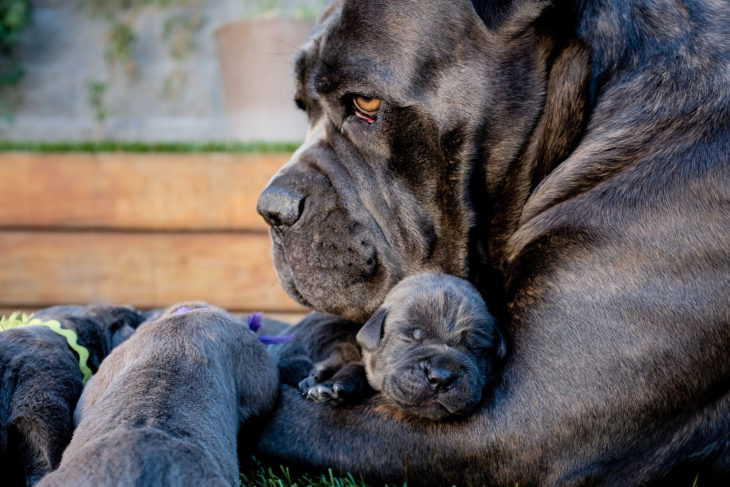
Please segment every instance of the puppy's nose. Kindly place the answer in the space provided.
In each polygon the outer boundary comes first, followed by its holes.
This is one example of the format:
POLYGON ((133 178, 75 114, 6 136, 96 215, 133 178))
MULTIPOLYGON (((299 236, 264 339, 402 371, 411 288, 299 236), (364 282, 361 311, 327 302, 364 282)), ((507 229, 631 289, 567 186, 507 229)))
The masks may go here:
POLYGON ((305 197, 302 196, 290 190, 277 186, 268 186, 258 198, 257 211, 270 226, 292 226, 298 221, 302 213, 305 197))
POLYGON ((448 368, 437 366, 427 366, 426 372, 430 386, 436 390, 439 390, 445 388, 455 380, 455 376, 448 368))

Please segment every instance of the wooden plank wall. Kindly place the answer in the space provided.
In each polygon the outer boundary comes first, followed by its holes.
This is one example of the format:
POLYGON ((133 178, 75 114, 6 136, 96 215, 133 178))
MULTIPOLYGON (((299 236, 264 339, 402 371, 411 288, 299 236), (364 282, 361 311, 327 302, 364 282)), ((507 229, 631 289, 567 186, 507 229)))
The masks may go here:
POLYGON ((270 242, 266 226, 255 211, 257 196, 277 169, 288 160, 289 155, 191 154, 46 154, 0 153, 0 310, 31 310, 55 304, 101 302, 130 304, 140 309, 165 306, 182 300, 200 299, 236 312, 260 310, 292 322, 306 311, 282 292, 271 261, 270 242))

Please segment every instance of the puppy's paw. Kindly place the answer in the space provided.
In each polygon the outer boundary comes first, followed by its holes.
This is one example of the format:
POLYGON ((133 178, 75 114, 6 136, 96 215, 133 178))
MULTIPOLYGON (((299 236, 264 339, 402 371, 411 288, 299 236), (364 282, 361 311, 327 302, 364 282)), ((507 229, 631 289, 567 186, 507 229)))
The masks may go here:
POLYGON ((299 390, 304 397, 315 402, 331 402, 336 405, 340 399, 340 393, 343 389, 342 385, 333 381, 320 382, 320 378, 316 371, 312 371, 309 376, 302 380, 298 386, 299 390))
POLYGON ((348 404, 358 401, 367 395, 371 390, 367 384, 364 373, 364 369, 361 364, 349 364, 335 374, 332 379, 322 382, 318 382, 318 375, 315 371, 308 377, 299 383, 299 389, 303 396, 310 400, 317 402, 326 402, 332 405, 348 404))
POLYGON ((298 389, 302 395, 306 396, 309 390, 319 384, 313 372, 308 376, 302 380, 298 384, 298 389))
POLYGON ((306 398, 315 402, 329 402, 335 405, 339 404, 342 400, 337 393, 331 383, 324 383, 320 384, 317 384, 307 389, 303 394, 306 398))
POLYGON ((332 378, 340 369, 339 365, 336 367, 329 365, 325 362, 318 362, 311 370, 308 376, 299 382, 298 386, 299 390, 303 395, 307 395, 308 391, 312 388, 332 378))

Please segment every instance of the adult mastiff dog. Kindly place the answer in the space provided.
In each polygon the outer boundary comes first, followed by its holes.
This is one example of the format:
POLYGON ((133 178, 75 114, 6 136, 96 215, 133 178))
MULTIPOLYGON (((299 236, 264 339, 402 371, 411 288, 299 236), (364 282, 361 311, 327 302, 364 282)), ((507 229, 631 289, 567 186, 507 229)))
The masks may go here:
POLYGON ((282 400, 260 437, 257 452, 289 463, 355 472, 373 480, 402 481, 406 468, 410 484, 567 485, 626 485, 656 480, 688 486, 699 472, 701 486, 725 482, 730 475, 730 6, 726 0, 492 0, 473 6, 468 0, 344 0, 329 5, 297 63, 298 104, 307 111, 312 126, 306 142, 263 192, 258 209, 272 227, 275 263, 285 288, 303 304, 355 321, 364 322, 399 278, 418 271, 437 270, 465 277, 477 285, 500 320, 511 346, 499 386, 474 415, 462 421, 440 424, 410 421, 393 415, 376 397, 357 407, 340 408, 308 402, 293 388, 284 387, 282 400))

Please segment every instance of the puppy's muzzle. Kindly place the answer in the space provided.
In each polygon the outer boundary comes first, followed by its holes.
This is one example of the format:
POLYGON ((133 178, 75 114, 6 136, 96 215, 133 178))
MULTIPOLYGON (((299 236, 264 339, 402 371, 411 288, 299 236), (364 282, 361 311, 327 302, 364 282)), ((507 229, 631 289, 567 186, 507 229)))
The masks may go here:
POLYGON ((430 361, 424 361, 419 364, 420 367, 424 372, 427 378, 429 386, 434 392, 438 392, 452 384, 458 378, 458 367, 441 358, 437 358, 430 361))

